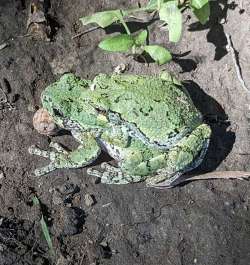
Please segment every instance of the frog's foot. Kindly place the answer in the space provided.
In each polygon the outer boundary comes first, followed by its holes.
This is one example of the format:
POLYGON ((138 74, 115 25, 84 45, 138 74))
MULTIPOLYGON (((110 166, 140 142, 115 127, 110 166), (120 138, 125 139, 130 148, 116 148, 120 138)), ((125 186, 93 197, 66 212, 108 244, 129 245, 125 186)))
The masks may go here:
POLYGON ((57 143, 51 142, 50 145, 50 147, 55 149, 57 151, 46 151, 39 148, 34 145, 30 146, 28 150, 30 154, 32 154, 40 156, 46 158, 48 158, 51 162, 50 164, 46 166, 35 170, 34 172, 35 176, 41 176, 46 174, 58 168, 59 168, 58 163, 56 160, 58 160, 59 157, 64 155, 64 156, 68 155, 68 153, 62 146, 57 143))
POLYGON ((146 184, 148 187, 159 188, 170 188, 174 187, 173 183, 183 175, 184 173, 183 171, 175 173, 176 174, 168 174, 170 173, 164 170, 159 170, 158 172, 157 170, 157 175, 146 180, 146 184), (167 179, 166 179, 167 177, 169 178, 167 179), (167 176, 171 176, 169 177, 167 176))
POLYGON ((142 176, 134 176, 128 175, 122 172, 120 168, 115 167, 107 163, 102 163, 101 166, 102 170, 103 168, 105 170, 102 172, 92 168, 88 168, 87 173, 90 175, 95 176, 101 178, 101 183, 112 184, 126 184, 130 183, 143 181, 146 178, 142 176))

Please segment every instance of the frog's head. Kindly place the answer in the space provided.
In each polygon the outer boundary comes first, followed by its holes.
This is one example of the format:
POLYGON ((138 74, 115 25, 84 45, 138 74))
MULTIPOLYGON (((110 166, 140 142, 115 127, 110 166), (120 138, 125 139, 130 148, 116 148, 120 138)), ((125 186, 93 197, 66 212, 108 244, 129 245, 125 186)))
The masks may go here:
POLYGON ((72 74, 65 74, 56 82, 47 87, 42 94, 42 103, 43 107, 47 110, 53 119, 56 124, 63 128, 68 129, 73 129, 74 125, 78 128, 91 128, 96 129, 104 126, 107 121, 92 105, 88 103, 87 99, 87 95, 86 91, 90 91, 89 85, 89 81, 80 79, 72 74))

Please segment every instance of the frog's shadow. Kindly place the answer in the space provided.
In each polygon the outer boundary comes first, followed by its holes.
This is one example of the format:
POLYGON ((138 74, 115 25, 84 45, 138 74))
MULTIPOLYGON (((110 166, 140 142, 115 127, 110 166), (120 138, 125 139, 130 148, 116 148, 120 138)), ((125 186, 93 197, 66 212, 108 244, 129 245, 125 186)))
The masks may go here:
POLYGON ((221 105, 217 101, 207 94, 200 88, 198 84, 189 80, 184 82, 184 86, 189 93, 195 105, 199 110, 202 114, 204 118, 204 122, 210 126, 212 130, 212 134, 208 150, 204 159, 201 165, 197 168, 193 170, 190 174, 196 174, 210 172, 216 169, 223 160, 225 159, 232 149, 233 145, 235 141, 235 133, 231 131, 226 131, 230 124, 228 117, 221 105))

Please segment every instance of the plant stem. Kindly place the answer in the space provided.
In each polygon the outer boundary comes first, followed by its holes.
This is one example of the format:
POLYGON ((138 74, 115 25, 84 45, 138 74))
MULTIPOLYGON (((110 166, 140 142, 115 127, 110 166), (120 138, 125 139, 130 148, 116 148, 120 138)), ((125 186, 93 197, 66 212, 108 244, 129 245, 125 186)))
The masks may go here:
POLYGON ((120 23, 121 22, 125 29, 127 34, 130 35, 131 35, 131 33, 126 23, 123 18, 123 14, 124 15, 121 11, 121 15, 119 19, 120 19, 120 23))
POLYGON ((160 8, 161 0, 157 0, 157 9, 160 10, 160 8))

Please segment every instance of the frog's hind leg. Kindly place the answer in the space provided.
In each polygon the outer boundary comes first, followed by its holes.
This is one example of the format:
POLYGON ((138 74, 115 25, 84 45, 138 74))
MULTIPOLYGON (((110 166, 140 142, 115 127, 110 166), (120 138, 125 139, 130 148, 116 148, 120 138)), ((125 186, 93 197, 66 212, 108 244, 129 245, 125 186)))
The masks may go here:
POLYGON ((126 184, 130 183, 139 182, 145 180, 145 176, 134 176, 124 173, 120 168, 116 167, 115 167, 105 162, 101 164, 101 168, 105 171, 101 172, 92 168, 88 168, 87 171, 88 174, 94 176, 101 178, 101 183, 112 184, 126 184))
POLYGON ((184 173, 189 171, 199 166, 203 160, 207 150, 209 143, 210 135, 212 130, 206 124, 202 124, 195 129, 190 135, 184 138, 174 147, 167 152, 166 157, 166 165, 157 171, 155 176, 147 179, 147 185, 151 187, 161 187, 170 188, 174 186, 174 182, 181 177, 184 173))
POLYGON ((187 172, 192 170, 197 167, 201 164, 204 158, 209 144, 209 140, 207 139, 204 143, 201 151, 199 156, 189 165, 180 171, 171 174, 168 170, 164 168, 157 171, 157 175, 150 180, 150 178, 147 184, 147 185, 151 187, 164 189, 162 188, 171 188, 175 186, 179 183, 180 178, 187 172), (171 178, 166 179, 167 174, 171 178), (153 178, 154 183, 150 182, 153 178), (164 180, 160 182, 159 182, 162 178, 164 180))

